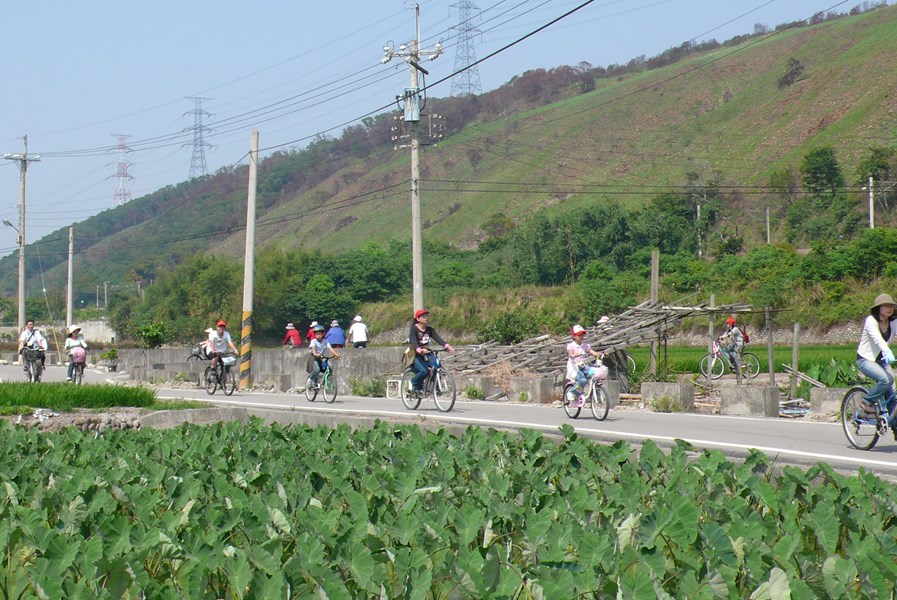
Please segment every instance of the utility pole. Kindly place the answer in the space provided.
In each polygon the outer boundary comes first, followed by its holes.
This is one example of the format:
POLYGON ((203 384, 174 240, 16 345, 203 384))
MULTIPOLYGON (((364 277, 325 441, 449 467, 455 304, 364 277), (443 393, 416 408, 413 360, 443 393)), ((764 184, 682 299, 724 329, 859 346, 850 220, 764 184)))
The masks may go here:
POLYGON ((871 175, 868 179, 868 188, 869 196, 868 194, 869 208, 869 228, 872 229, 874 228, 874 179, 871 175))
POLYGON ((768 246, 771 242, 770 221, 770 208, 767 206, 765 210, 766 222, 766 242, 768 246))
POLYGON ((28 138, 25 134, 23 138, 25 151, 21 154, 13 153, 5 153, 4 159, 17 161, 20 173, 19 227, 15 228, 7 219, 3 222, 17 230, 18 238, 19 256, 18 289, 18 322, 19 332, 24 331, 25 321, 25 261, 24 263, 26 200, 26 173, 30 162, 36 162, 40 160, 40 155, 28 157, 28 138))
POLYGON ((253 319, 254 262, 257 180, 259 141, 259 133, 256 129, 251 135, 251 147, 249 155, 249 173, 246 236, 244 256, 243 306, 241 336, 240 390, 244 390, 251 385, 251 339, 253 319))
POLYGON ((421 109, 419 87, 419 73, 426 75, 430 73, 419 64, 421 56, 425 56, 434 61, 442 52, 442 46, 437 42, 431 50, 419 50, 420 32, 420 5, 415 3, 416 35, 407 45, 403 44, 396 49, 389 45, 384 46, 382 63, 388 63, 394 56, 403 59, 410 67, 410 87, 405 89, 403 96, 397 96, 397 101, 404 101, 404 120, 410 126, 411 171, 412 240, 413 309, 417 310, 423 307, 421 208, 420 204, 419 127, 421 109))
POLYGON ((68 256, 68 278, 67 293, 66 316, 66 326, 71 327, 73 320, 73 227, 69 227, 69 233, 68 256))

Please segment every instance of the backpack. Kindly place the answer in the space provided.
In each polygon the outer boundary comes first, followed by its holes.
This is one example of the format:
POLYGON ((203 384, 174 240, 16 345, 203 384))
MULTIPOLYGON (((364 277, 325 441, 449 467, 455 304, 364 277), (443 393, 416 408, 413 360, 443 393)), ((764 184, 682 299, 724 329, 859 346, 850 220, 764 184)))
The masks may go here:
POLYGON ((746 328, 746 326, 742 325, 741 329, 743 336, 743 340, 745 344, 749 343, 750 341, 750 337, 748 332, 746 328))

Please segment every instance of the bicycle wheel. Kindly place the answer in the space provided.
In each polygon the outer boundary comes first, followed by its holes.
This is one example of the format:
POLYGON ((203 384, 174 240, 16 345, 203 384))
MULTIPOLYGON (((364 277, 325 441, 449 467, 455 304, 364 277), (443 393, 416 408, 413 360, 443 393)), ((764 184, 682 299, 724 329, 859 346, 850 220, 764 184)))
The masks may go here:
POLYGON ((741 358, 742 376, 752 380, 760 374, 760 362, 758 357, 752 353, 745 353, 741 358))
POLYGON ((324 398, 327 403, 332 403, 335 401, 337 394, 337 386, 335 376, 335 374, 331 368, 328 368, 324 375, 323 382, 323 388, 324 398))
POLYGON ((723 360, 720 356, 712 356, 708 354, 702 358, 700 365, 701 374, 706 377, 709 372, 712 379, 717 380, 722 376, 725 369, 725 366, 723 360))
POLYGON ((84 370, 84 365, 81 363, 79 363, 74 366, 73 377, 73 381, 76 385, 80 385, 82 382, 84 370))
POLYGON ((419 407, 421 400, 420 396, 412 390, 412 379, 416 373, 410 370, 406 370, 402 378, 400 385, 400 396, 406 408, 413 411, 419 407))
POLYGON ((566 413, 569 418, 577 418, 581 411, 581 407, 573 404, 568 400, 568 391, 574 387, 574 384, 569 382, 565 384, 563 392, 563 402, 564 408, 566 413))
POLYGON ((634 374, 637 368, 636 362, 632 356, 628 353, 626 353, 627 369, 628 374, 634 374))
POLYGON ((35 383, 39 382, 41 377, 41 366, 39 361, 30 361, 29 366, 29 371, 28 376, 30 382, 35 383))
POLYGON ((317 387, 317 379, 313 380, 311 378, 307 378, 306 382, 305 393, 306 398, 310 402, 314 402, 316 398, 318 390, 317 387))
POLYGON ((868 450, 875 446, 880 436, 878 430, 878 410, 875 414, 864 411, 860 403, 868 393, 864 387, 853 387, 846 393, 842 402, 841 413, 841 419, 844 432, 851 445, 858 449, 868 450))
POLYGON ((217 388, 218 382, 217 378, 217 374, 211 365, 206 367, 204 374, 204 379, 205 387, 208 394, 213 395, 217 388))
POLYGON ((221 385, 226 396, 231 396, 234 392, 237 386, 237 379, 232 367, 226 367, 221 385))
POLYGON ((456 399, 456 390, 455 379, 452 373, 446 370, 440 368, 433 374, 433 397, 438 410, 442 412, 448 412, 452 410, 456 399))
POLYGON ((609 411, 609 402, 606 392, 603 387, 593 383, 592 389, 590 395, 590 406, 592 414, 596 420, 602 421, 606 419, 609 411))

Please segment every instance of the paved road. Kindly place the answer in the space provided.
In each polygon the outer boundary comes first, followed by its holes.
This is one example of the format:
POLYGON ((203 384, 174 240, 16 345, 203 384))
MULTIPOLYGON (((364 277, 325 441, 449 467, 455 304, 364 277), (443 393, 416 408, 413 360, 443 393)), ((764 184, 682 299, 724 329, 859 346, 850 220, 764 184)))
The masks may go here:
MULTIPOLYGON (((805 466, 825 461, 842 471, 856 472, 860 467, 897 481, 897 443, 889 433, 872 451, 858 451, 849 446, 839 423, 825 423, 801 420, 686 414, 666 414, 623 409, 611 410, 607 420, 598 423, 586 411, 576 420, 569 419, 562 409, 550 406, 458 400, 452 413, 444 414, 437 411, 432 401, 425 400, 417 411, 406 411, 400 400, 349 396, 338 397, 335 403, 308 402, 303 395, 257 392, 238 392, 227 398, 220 391, 210 397, 203 389, 180 389, 158 388, 159 398, 186 398, 223 405, 248 405, 263 408, 284 408, 341 414, 405 419, 411 417, 442 422, 511 429, 528 428, 555 433, 562 424, 570 424, 581 435, 607 442, 623 439, 638 444, 649 438, 661 445, 668 445, 681 438, 700 448, 717 449, 732 457, 744 457, 752 447, 784 463, 805 466)), ((88 369, 85 380, 92 383, 122 381, 120 374, 88 369)), ((4 381, 25 379, 20 367, 0 366, 0 377, 4 381)), ((65 377, 64 367, 48 367, 45 377, 46 381, 62 381, 65 377)))

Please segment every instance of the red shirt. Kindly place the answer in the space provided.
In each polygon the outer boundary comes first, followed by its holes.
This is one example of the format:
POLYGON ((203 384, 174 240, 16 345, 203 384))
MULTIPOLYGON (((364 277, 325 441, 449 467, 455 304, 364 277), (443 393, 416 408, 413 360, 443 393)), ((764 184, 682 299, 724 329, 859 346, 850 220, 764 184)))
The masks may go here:
POLYGON ((287 330, 285 337, 282 343, 284 345, 292 344, 292 345, 297 347, 302 345, 302 340, 299 331, 295 329, 290 329, 292 330, 287 330))

